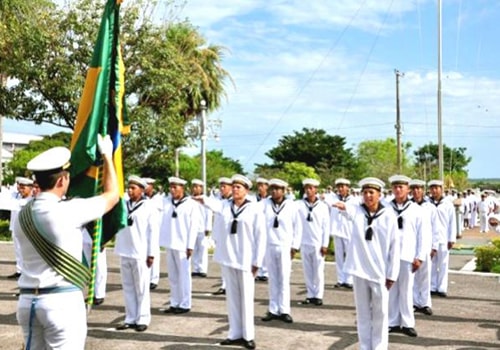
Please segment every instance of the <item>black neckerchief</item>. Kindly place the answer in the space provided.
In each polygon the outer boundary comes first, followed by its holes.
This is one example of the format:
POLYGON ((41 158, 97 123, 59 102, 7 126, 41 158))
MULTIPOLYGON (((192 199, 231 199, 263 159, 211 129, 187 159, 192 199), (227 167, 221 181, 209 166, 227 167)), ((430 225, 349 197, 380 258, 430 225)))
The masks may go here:
POLYGON ((178 215, 176 210, 178 206, 185 202, 188 198, 187 194, 186 196, 185 194, 184 197, 180 199, 177 203, 175 203, 173 198, 172 197, 171 202, 174 207, 172 214, 172 218, 177 218, 178 215))
POLYGON ((309 211, 308 213, 307 220, 307 221, 312 222, 313 220, 311 214, 313 209, 317 206, 320 201, 316 198, 316 201, 312 204, 314 205, 310 205, 308 199, 306 198, 304 198, 304 202, 309 211))
POLYGON ((251 202, 247 199, 244 200, 242 204, 235 213, 234 209, 234 205, 235 207, 234 200, 230 198, 230 206, 231 212, 233 216, 233 220, 230 233, 232 234, 236 234, 237 232, 237 219, 240 214, 246 209, 247 205, 247 204, 251 202))
POLYGON ((445 197, 440 197, 442 198, 438 201, 435 201, 433 198, 432 202, 437 208, 442 202, 443 204, 443 198, 445 197))
POLYGON ((352 196, 348 194, 346 197, 342 197, 341 195, 337 194, 338 199, 343 202, 347 202, 351 197, 352 196))
POLYGON ((401 229, 403 228, 403 217, 401 216, 404 211, 411 205, 412 201, 411 201, 407 198, 403 204, 402 205, 402 209, 399 209, 395 199, 394 198, 391 202, 392 206, 396 212, 397 214, 397 218, 398 228, 401 229))
POLYGON ((367 228, 365 232, 365 239, 371 241, 372 239, 373 234, 373 230, 371 226, 374 220, 380 216, 383 212, 384 207, 379 201, 376 211, 372 214, 364 203, 360 205, 365 210, 365 216, 367 220, 367 228))
POLYGON ((128 226, 131 226, 133 223, 132 213, 134 212, 142 206, 145 200, 145 199, 141 197, 142 198, 138 200, 140 201, 133 202, 130 200, 127 201, 127 211, 128 213, 127 218, 127 222, 128 226))
POLYGON ((278 216, 279 214, 284 208, 286 204, 286 202, 284 198, 279 204, 277 203, 271 198, 272 206, 271 206, 274 213, 276 214, 273 225, 274 228, 278 228, 279 226, 278 216))
POLYGON ((423 198, 421 202, 417 202, 414 198, 410 199, 415 203, 419 205, 423 205, 421 204, 425 203, 425 201, 423 198))

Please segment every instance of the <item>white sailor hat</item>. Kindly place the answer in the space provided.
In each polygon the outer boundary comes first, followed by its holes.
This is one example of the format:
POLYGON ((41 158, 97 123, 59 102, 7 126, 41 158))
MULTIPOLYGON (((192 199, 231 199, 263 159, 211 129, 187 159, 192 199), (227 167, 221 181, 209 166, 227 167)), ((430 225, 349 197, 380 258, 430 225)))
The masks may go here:
POLYGON ((339 185, 346 185, 350 186, 350 184, 351 184, 349 180, 344 178, 339 178, 335 180, 335 184, 336 186, 339 185))
POLYGON ((134 184, 144 189, 147 185, 147 183, 144 179, 140 177, 135 175, 132 175, 128 177, 128 183, 130 184, 134 184))
POLYGON ((70 150, 64 147, 54 147, 38 155, 29 161, 27 165, 27 169, 36 173, 48 172, 53 173, 64 170, 68 169, 70 165, 71 154, 70 150))
POLYGON ((269 185, 269 181, 267 179, 260 177, 258 177, 255 182, 258 184, 260 183, 269 185))
POLYGON ((17 176, 16 181, 19 185, 26 185, 30 186, 33 185, 33 180, 29 178, 23 177, 18 177, 17 176))
POLYGON ((220 177, 218 180, 219 185, 223 184, 227 184, 231 185, 232 183, 231 178, 225 177, 220 177))
POLYGON ((288 183, 280 179, 274 178, 269 180, 269 185, 272 187, 277 187, 286 188, 288 187, 288 183))
POLYGON ((169 177, 168 180, 169 184, 175 184, 179 185, 184 186, 187 184, 187 181, 178 177, 169 177))
POLYGON ((191 185, 195 185, 204 186, 204 182, 202 180, 198 179, 194 179, 191 181, 191 185))
POLYGON ((310 185, 316 187, 317 187, 321 184, 320 183, 318 180, 311 178, 307 178, 302 181, 302 184, 305 188, 305 186, 310 185))
POLYGON ((393 185, 399 185, 404 184, 408 185, 410 183, 411 179, 408 177, 404 175, 393 175, 388 179, 392 186, 393 185))
POLYGON ((442 187, 443 185, 443 181, 439 180, 432 180, 428 182, 428 187, 437 186, 438 186, 442 187))
POLYGON ((367 189, 369 188, 374 189, 380 191, 381 192, 385 185, 384 182, 377 178, 373 177, 369 177, 362 179, 359 183, 360 188, 361 186, 361 190, 367 189))
POLYGON ((237 183, 243 185, 247 188, 250 189, 252 186, 252 182, 246 177, 240 174, 236 174, 232 176, 231 181, 232 184, 237 183))
POLYGON ((157 181, 155 179, 148 177, 144 177, 143 179, 146 183, 147 184, 153 184, 157 181))
POLYGON ((413 179, 409 182, 409 186, 412 187, 425 187, 426 184, 425 181, 418 179, 413 179))

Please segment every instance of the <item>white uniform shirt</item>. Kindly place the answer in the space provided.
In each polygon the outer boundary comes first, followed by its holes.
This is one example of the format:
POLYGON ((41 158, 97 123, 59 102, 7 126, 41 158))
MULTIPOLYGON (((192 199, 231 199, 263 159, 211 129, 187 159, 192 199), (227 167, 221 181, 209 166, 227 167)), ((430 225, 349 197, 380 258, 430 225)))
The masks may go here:
POLYGON ((261 267, 263 261, 266 248, 266 231, 264 218, 262 204, 255 202, 248 201, 239 208, 235 207, 232 200, 225 200, 221 201, 215 200, 205 199, 205 203, 209 208, 213 210, 215 218, 214 223, 213 234, 216 245, 214 256, 214 260, 222 265, 245 271, 251 271, 251 266, 261 267), (233 223, 235 215, 237 215, 236 233, 231 233, 231 227, 233 223))
POLYGON ((145 261, 148 256, 158 257, 159 251, 158 247, 159 233, 159 225, 158 225, 160 213, 156 204, 150 200, 144 199, 134 203, 127 201, 128 215, 128 220, 133 224, 120 230, 116 236, 116 241, 114 251, 119 256, 131 258, 145 261))
POLYGON ((298 250, 300 248, 302 232, 302 225, 298 213, 295 201, 287 199, 284 199, 280 205, 276 205, 270 197, 262 202, 267 231, 267 242, 268 246, 274 245, 284 247, 284 249, 288 249, 293 248, 298 250), (277 221, 278 227, 274 226, 277 221))
POLYGON ((362 205, 347 205, 346 209, 348 213, 353 219, 353 229, 347 252, 347 256, 344 267, 344 271, 354 276, 374 282, 381 283, 385 283, 386 279, 394 281, 397 279, 400 267, 400 247, 399 236, 397 230, 397 220, 392 209, 383 207, 376 213, 371 225, 373 232, 371 241, 366 239, 366 233, 368 226, 367 214, 362 205))
POLYGON ((430 227, 427 227, 427 221, 423 220, 424 213, 423 209, 417 204, 408 199, 403 205, 398 205, 392 200, 390 205, 396 216, 396 226, 398 226, 398 220, 402 219, 402 229, 398 228, 400 240, 400 260, 411 263, 415 258, 422 261, 425 261, 426 257, 430 252, 430 236, 423 233, 429 231, 430 227))
POLYGON ((331 227, 332 235, 346 239, 350 239, 350 234, 352 230, 352 218, 349 217, 347 211, 338 209, 331 206, 334 204, 341 201, 348 205, 354 205, 359 204, 359 198, 349 195, 345 198, 341 199, 339 195, 335 195, 330 200, 325 202, 329 205, 330 209, 331 227))
POLYGON ((198 203, 186 195, 184 198, 178 201, 173 201, 171 197, 165 198, 163 202, 163 215, 160 233, 160 246, 173 250, 184 251, 188 249, 194 249, 197 235, 199 231, 202 220, 201 214, 198 203), (178 217, 172 217, 176 215, 178 217))
POLYGON ((329 207, 321 200, 317 199, 312 205, 304 198, 295 202, 297 206, 303 229, 302 239, 301 244, 311 246, 318 248, 324 247, 328 247, 330 235, 330 218, 329 207), (309 217, 312 220, 308 220, 309 217))
POLYGON ((22 198, 20 194, 16 192, 16 194, 12 196, 10 203, 10 223, 9 228, 13 233, 14 231, 16 222, 18 219, 18 215, 21 210, 32 198, 31 196, 24 198, 22 198))
POLYGON ((438 202, 431 200, 431 203, 435 205, 437 209, 435 220, 432 224, 436 230, 436 235, 432 244, 432 249, 437 249, 437 244, 445 244, 449 242, 456 242, 457 231, 456 227, 455 216, 455 210, 453 204, 443 198, 438 202))
MULTIPOLYGON (((66 251, 81 262, 83 247, 82 227, 86 224, 103 216, 105 208, 105 200, 101 197, 95 197, 87 199, 74 199, 67 201, 63 201, 52 193, 42 192, 34 199, 33 210, 33 216, 35 224, 40 229, 40 233, 47 239, 66 251)), ((23 260, 22 272, 19 282, 19 288, 46 288, 72 285, 50 267, 37 252, 23 231, 18 220, 14 229, 18 232, 23 260)))
MULTIPOLYGON (((432 248, 432 242, 436 241, 438 236, 438 232, 435 225, 431 224, 436 221, 437 209, 433 204, 426 200, 419 204, 423 210, 422 221, 424 238, 423 243, 423 248, 427 253, 425 257, 424 261, 430 258, 430 252, 432 248)), ((420 203, 415 202, 416 204, 420 203)))

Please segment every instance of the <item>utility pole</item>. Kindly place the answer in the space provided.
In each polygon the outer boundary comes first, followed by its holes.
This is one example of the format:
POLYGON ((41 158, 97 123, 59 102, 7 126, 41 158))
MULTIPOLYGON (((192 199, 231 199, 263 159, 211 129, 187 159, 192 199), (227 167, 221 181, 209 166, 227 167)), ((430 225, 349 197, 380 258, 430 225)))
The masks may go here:
POLYGON ((437 99, 437 103, 438 141, 438 153, 439 175, 439 179, 444 182, 444 156, 442 132, 442 80, 441 76, 442 72, 442 13, 442 1, 438 0, 438 76, 437 99))
MULTIPOLYGON (((3 161, 2 163, 3 158, 2 154, 3 148, 3 120, 2 122, 3 117, 4 116, 0 115, 0 192, 3 184, 3 161)), ((7 82, 7 76, 1 73, 0 74, 0 88, 2 88, 6 86, 7 82)))
POLYGON ((396 77, 396 122, 395 126, 397 139, 397 167, 400 174, 402 173, 402 146, 401 142, 402 130, 400 116, 400 111, 399 88, 399 79, 405 75, 401 72, 395 68, 394 72, 396 77))
POLYGON ((202 180, 204 184, 203 189, 203 193, 205 196, 207 187, 206 170, 206 150, 207 132, 206 128, 207 120, 206 115, 207 105, 205 100, 201 100, 201 118, 200 122, 201 132, 201 160, 202 180))

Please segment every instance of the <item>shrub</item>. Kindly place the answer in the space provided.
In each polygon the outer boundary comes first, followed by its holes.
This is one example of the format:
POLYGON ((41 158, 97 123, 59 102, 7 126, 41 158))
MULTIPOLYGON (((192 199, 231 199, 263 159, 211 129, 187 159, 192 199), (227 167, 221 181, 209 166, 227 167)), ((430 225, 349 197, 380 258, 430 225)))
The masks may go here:
POLYGON ((10 223, 9 220, 0 220, 0 241, 9 241, 12 239, 11 234, 9 228, 10 223))
POLYGON ((500 265, 500 247, 497 247, 495 243, 490 245, 477 247, 475 250, 476 264, 476 271, 483 272, 492 272, 495 265, 497 270, 500 265))

